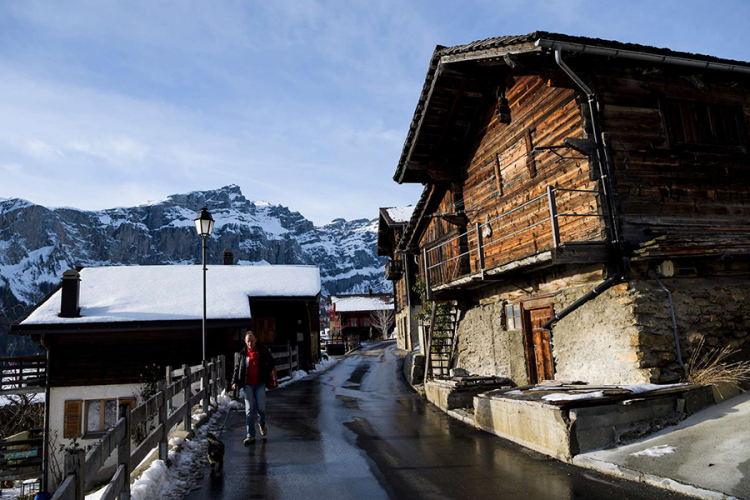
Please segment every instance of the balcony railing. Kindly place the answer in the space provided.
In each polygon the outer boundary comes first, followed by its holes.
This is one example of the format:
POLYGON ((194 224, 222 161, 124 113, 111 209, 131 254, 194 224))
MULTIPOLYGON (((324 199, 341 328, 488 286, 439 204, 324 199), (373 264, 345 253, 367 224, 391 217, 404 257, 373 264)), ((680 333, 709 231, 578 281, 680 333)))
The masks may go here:
POLYGON ((485 271, 572 243, 602 243, 604 234, 603 215, 598 212, 596 197, 599 191, 582 189, 565 189, 548 186, 544 193, 483 223, 478 222, 468 230, 438 244, 423 250, 423 260, 427 285, 429 289, 470 276, 483 279, 485 271), (574 211, 584 206, 589 210, 581 213, 574 211))

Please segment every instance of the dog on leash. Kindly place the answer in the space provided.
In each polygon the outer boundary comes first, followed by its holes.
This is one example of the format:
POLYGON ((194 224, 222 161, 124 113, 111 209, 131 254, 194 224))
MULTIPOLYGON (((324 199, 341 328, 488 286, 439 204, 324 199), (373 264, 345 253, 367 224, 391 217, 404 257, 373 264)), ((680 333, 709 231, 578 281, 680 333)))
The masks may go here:
POLYGON ((223 470, 225 447, 224 443, 219 440, 213 433, 207 433, 206 435, 208 442, 207 456, 212 472, 216 471, 217 473, 223 470))

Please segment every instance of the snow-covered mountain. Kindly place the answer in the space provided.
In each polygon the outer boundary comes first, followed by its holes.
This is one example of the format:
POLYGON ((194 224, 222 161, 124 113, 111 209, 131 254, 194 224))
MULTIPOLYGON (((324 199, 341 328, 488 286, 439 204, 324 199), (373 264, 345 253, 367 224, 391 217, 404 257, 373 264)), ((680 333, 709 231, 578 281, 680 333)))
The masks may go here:
POLYGON ((7 310, 12 307, 33 305, 58 283, 63 271, 75 266, 171 264, 192 264, 200 262, 200 239, 196 235, 193 220, 202 206, 207 207, 216 221, 213 233, 208 242, 208 263, 220 264, 224 248, 231 248, 238 264, 314 264, 320 266, 324 293, 352 293, 391 290, 383 275, 384 260, 375 255, 377 219, 346 221, 339 218, 324 226, 316 226, 300 214, 283 206, 245 199, 238 186, 231 185, 215 190, 173 195, 162 201, 145 203, 134 207, 87 211, 70 208, 48 208, 19 199, 0 199, 0 308, 7 310))

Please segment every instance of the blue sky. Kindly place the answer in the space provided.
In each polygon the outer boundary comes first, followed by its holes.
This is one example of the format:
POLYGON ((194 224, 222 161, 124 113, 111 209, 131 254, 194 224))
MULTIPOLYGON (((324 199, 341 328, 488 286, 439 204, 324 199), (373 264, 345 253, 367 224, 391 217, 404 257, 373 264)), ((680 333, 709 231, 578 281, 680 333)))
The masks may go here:
POLYGON ((233 183, 240 185, 246 198, 285 204, 321 225, 335 218, 374 218, 378 207, 413 204, 422 186, 394 184, 392 178, 435 44, 454 45, 488 37, 544 30, 621 40, 750 61, 750 2, 529 0, 489 1, 282 1, 111 1, 97 0, 61 1, 5 0, 0 5, 0 197, 20 197, 45 205, 100 209, 165 198, 169 194, 214 188, 233 183))

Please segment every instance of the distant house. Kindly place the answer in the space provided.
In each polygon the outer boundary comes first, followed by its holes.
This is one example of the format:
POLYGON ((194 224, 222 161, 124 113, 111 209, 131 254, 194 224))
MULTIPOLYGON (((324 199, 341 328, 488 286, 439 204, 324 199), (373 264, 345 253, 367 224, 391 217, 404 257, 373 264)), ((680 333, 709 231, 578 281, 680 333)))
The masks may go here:
MULTIPOLYGON (((134 402, 146 378, 154 371, 162 378, 165 366, 196 365, 202 360, 202 269, 198 266, 147 266, 94 267, 65 272, 62 285, 37 305, 34 310, 12 328, 12 333, 27 335, 49 352, 50 416, 49 429, 63 439, 77 438, 85 445, 101 437, 116 420, 118 400, 134 402)), ((245 331, 253 328, 260 341, 268 345, 290 345, 299 347, 301 368, 310 368, 319 354, 318 301, 321 287, 319 269, 315 266, 226 266, 207 266, 207 358, 224 354, 230 370, 234 352, 242 348, 245 331)))
POLYGON ((385 270, 385 279, 393 282, 395 317, 398 347, 410 351, 420 345, 419 324, 417 317, 421 309, 421 298, 414 290, 418 276, 418 265, 414 257, 406 252, 397 250, 397 244, 403 235, 404 231, 414 211, 414 206, 407 207, 392 207, 380 208, 379 213, 377 240, 377 255, 389 257, 385 270))
POLYGON ((342 342, 353 337, 359 341, 370 339, 376 334, 372 322, 373 315, 379 311, 393 311, 394 307, 392 294, 370 294, 331 295, 329 299, 334 308, 335 314, 331 322, 331 338, 333 343, 342 342))
POLYGON ((480 375, 508 377, 520 385, 551 379, 587 381, 594 384, 665 383, 681 380, 690 354, 702 341, 713 348, 727 346, 740 350, 737 359, 750 359, 750 281, 750 153, 750 63, 633 44, 534 31, 523 36, 503 36, 435 50, 394 177, 395 182, 422 184, 424 191, 395 248, 418 258, 429 299, 445 305, 435 352, 442 349, 450 364, 480 375))

